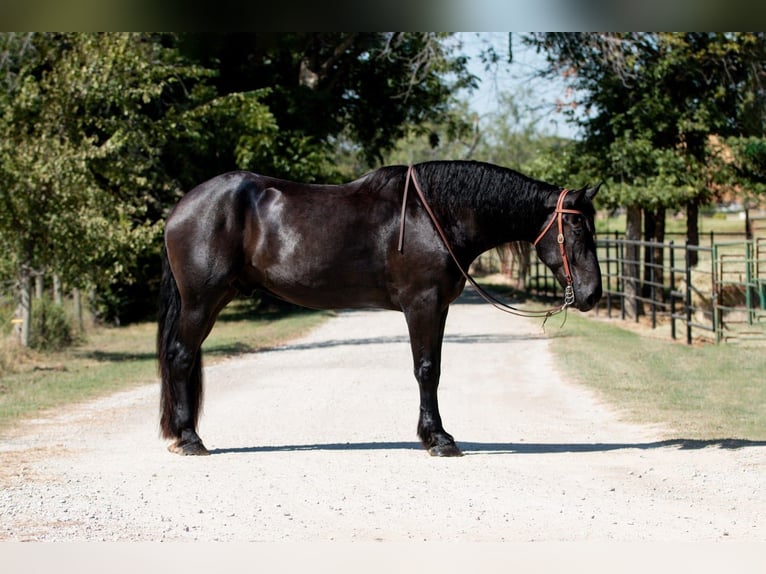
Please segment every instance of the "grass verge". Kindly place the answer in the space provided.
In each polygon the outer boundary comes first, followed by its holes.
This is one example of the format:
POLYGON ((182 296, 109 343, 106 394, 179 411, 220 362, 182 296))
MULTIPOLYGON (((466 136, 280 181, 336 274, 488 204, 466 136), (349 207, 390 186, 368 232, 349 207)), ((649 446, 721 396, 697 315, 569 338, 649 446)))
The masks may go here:
MULTIPOLYGON (((156 323, 143 323, 120 328, 99 328, 90 334, 87 342, 63 352, 40 354, 17 349, 14 372, 0 376, 0 431, 20 419, 64 404, 90 399, 157 380, 157 370, 155 344, 156 336, 156 323)), ((275 346, 302 335, 318 325, 327 317, 327 313, 297 310, 287 313, 252 314, 246 302, 235 301, 222 313, 203 347, 205 365, 209 365, 229 357, 275 346)))
POLYGON ((766 354, 765 349, 728 344, 692 346, 643 335, 610 322, 570 312, 564 329, 551 329, 552 349, 563 372, 595 390, 610 403, 625 413, 629 419, 638 422, 658 423, 684 438, 699 439, 733 439, 766 440, 766 385, 763 381, 766 370, 766 354))
MULTIPOLYGON (((728 439, 766 440, 766 348, 728 344, 705 344, 692 346, 653 336, 647 336, 621 325, 619 321, 602 319, 570 310, 561 329, 562 315, 551 318, 545 326, 560 370, 566 376, 596 391, 598 395, 633 422, 658 424, 685 438, 703 440, 728 439)), ((513 293, 510 289, 496 285, 484 285, 496 292, 513 293)), ((533 307, 533 301, 525 301, 525 307, 533 307)))

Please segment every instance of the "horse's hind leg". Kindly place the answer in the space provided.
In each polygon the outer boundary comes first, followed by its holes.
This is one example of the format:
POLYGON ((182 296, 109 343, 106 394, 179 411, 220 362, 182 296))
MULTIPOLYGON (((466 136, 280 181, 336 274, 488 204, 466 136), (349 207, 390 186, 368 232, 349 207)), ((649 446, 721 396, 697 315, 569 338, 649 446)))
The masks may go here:
POLYGON ((162 425, 170 427, 170 432, 163 433, 174 441, 167 448, 172 452, 184 455, 207 455, 208 452, 197 433, 197 425, 203 394, 200 344, 179 339, 170 349, 168 361, 169 378, 167 390, 170 394, 168 401, 172 403, 164 407, 164 415, 170 420, 162 425))
POLYGON ((441 351, 448 309, 439 312, 435 309, 418 307, 418 309, 412 309, 405 312, 409 330, 414 363, 414 372, 419 385, 420 395, 420 411, 417 432, 423 446, 434 456, 461 456, 462 452, 456 445, 453 437, 444 430, 439 410, 437 392, 440 377, 441 351))
POLYGON ((197 425, 202 403, 203 391, 201 349, 202 343, 209 333, 220 310, 232 299, 235 291, 231 290, 205 303, 182 303, 174 336, 167 342, 166 363, 166 379, 163 383, 162 431, 165 436, 174 440, 168 448, 172 452, 184 455, 205 455, 209 453, 197 433, 197 425))

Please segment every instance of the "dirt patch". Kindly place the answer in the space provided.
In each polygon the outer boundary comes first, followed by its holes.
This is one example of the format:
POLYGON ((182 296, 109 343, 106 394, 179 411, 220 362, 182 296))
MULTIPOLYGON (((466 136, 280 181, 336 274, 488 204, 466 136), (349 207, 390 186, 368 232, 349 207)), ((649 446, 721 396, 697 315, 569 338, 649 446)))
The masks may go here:
POLYGON ((49 458, 53 456, 59 456, 63 454, 62 449, 49 446, 42 446, 16 451, 6 451, 0 450, 0 484, 0 488, 6 488, 13 484, 23 482, 30 479, 39 480, 44 479, 36 473, 36 465, 41 461, 49 458))

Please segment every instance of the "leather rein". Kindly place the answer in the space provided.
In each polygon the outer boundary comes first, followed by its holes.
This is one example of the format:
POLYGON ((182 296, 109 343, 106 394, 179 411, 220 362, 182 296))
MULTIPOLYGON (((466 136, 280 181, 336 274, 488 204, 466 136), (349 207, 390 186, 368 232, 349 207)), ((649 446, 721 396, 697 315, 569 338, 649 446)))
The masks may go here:
POLYGON ((460 264, 444 232, 428 202, 416 177, 414 166, 409 165, 406 177, 401 212, 398 250, 401 254, 403 250, 407 200, 410 181, 412 181, 420 200, 453 260, 464 277, 474 288, 484 300, 498 309, 507 313, 524 317, 542 317, 547 318, 563 311, 575 302, 569 263, 566 253, 563 231, 563 213, 583 215, 581 211, 563 208, 564 199, 570 190, 565 188, 560 193, 556 207, 549 221, 533 243, 535 247, 548 232, 556 221, 559 235, 557 239, 563 263, 567 285, 565 289, 564 301, 560 306, 545 310, 535 311, 518 309, 499 300, 490 294, 480 286, 460 264))

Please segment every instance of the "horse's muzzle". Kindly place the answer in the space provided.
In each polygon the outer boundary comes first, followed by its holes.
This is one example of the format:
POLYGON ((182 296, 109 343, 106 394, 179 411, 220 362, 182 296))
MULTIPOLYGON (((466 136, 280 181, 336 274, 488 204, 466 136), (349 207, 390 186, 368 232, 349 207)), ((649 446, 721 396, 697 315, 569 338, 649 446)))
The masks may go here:
POLYGON ((582 312, 590 311, 599 301, 602 295, 602 288, 600 284, 594 289, 585 295, 576 292, 575 303, 575 307, 582 312))

